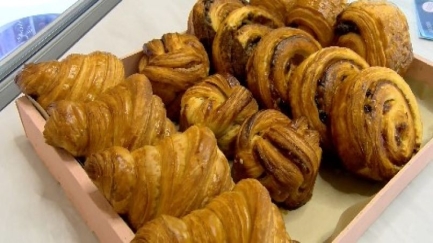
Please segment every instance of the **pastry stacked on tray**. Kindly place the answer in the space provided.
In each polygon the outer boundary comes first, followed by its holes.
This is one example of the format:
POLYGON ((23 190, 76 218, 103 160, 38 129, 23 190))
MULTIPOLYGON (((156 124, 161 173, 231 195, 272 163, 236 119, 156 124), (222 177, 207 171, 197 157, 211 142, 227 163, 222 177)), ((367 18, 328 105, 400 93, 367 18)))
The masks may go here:
POLYGON ((138 73, 126 76, 121 60, 109 53, 72 54, 63 60, 27 65, 15 79, 22 92, 37 101, 49 114, 44 133, 47 143, 65 150, 84 161, 84 169, 116 211, 125 218, 137 235, 133 242, 291 242, 278 207, 295 210, 312 199, 315 183, 321 163, 337 158, 346 169, 355 175, 372 180, 386 181, 392 178, 420 148, 422 129, 421 119, 414 94, 402 77, 413 59, 407 21, 399 9, 389 2, 360 0, 349 4, 342 0, 266 0, 249 2, 238 0, 198 0, 190 11, 187 33, 168 33, 157 39, 144 43, 142 57, 137 66, 138 73))

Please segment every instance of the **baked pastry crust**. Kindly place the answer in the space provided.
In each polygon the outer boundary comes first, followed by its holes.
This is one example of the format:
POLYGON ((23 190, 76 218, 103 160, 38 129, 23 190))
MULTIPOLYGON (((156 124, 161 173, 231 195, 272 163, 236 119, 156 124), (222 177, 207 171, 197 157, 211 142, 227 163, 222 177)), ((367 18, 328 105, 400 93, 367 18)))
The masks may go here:
POLYGON ((257 242, 288 243, 292 242, 286 231, 283 219, 276 206, 272 203, 266 190, 260 183, 253 179, 247 179, 238 183, 232 191, 223 193, 211 201, 205 208, 193 211, 189 215, 179 218, 164 215, 144 225, 137 233, 131 243, 158 243, 175 242, 179 243, 194 242, 208 243, 209 242, 233 242, 240 243, 257 242))
POLYGON ((283 27, 271 31, 260 41, 252 55, 249 59, 246 67, 247 73, 247 83, 248 87, 260 104, 262 108, 275 109, 283 111, 287 109, 288 104, 284 104, 288 99, 288 85, 293 74, 299 64, 310 55, 321 49, 320 44, 309 34, 301 30, 287 27, 283 27))
POLYGON ((389 1, 382 1, 360 0, 352 3, 338 16, 335 30, 336 36, 336 45, 350 48, 366 59, 371 66, 384 66, 392 69, 401 75, 404 75, 413 60, 413 53, 408 24, 405 15, 399 8, 389 1))
POLYGON ((238 181, 245 178, 251 178, 258 179, 268 190, 273 200, 280 205, 289 209, 295 209, 305 204, 311 199, 321 160, 322 149, 319 146, 319 135, 316 131, 309 128, 306 120, 302 118, 293 121, 277 110, 269 109, 260 111, 245 121, 238 135, 236 146, 236 154, 232 168, 234 181, 238 181))
POLYGON ((186 89, 199 82, 209 74, 209 59, 206 51, 201 43, 194 35, 174 33, 168 33, 163 35, 161 39, 154 39, 144 44, 143 49, 144 54, 139 63, 139 73, 145 74, 151 82, 154 94, 159 96, 162 100, 166 107, 168 117, 174 121, 178 120, 180 112, 180 105, 181 97, 186 89))
POLYGON ((15 82, 23 93, 34 98, 43 109, 47 109, 51 103, 62 100, 81 101, 85 102, 94 100, 97 95, 118 84, 124 80, 125 76, 124 67, 122 61, 114 55, 107 52, 96 51, 88 54, 71 54, 62 60, 26 64, 15 78, 15 82))
POLYGON ((415 96, 403 78, 391 69, 382 67, 371 67, 361 71, 356 75, 342 83, 335 95, 333 105, 331 109, 331 128, 333 140, 342 162, 348 170, 363 177, 375 180, 389 180, 403 167, 420 148, 422 137, 422 127, 420 114, 415 96))
POLYGON ((176 217, 181 217, 196 209, 202 208, 213 198, 221 193, 232 189, 234 184, 230 175, 230 169, 227 160, 217 146, 215 137, 208 128, 193 126, 183 133, 178 133, 160 140, 155 146, 145 146, 131 152, 121 147, 113 147, 98 153, 92 154, 85 162, 84 168, 92 180, 118 213, 125 215, 135 231, 148 221, 164 214, 176 217))
POLYGON ((206 78, 201 82, 188 89, 182 97, 180 125, 181 131, 192 125, 208 126, 213 131, 217 139, 219 147, 229 159, 234 155, 236 137, 243 122, 249 117, 258 111, 258 106, 250 91, 241 85, 238 80, 229 74, 216 74, 206 78))
POLYGON ((255 6, 261 7, 265 9, 269 12, 275 14, 284 23, 288 14, 294 7, 296 3, 296 0, 250 0, 250 5, 255 6))
POLYGON ((163 104, 160 98, 152 94, 152 88, 150 83, 144 75, 139 74, 135 74, 128 77, 125 81, 101 94, 94 101, 86 102, 77 102, 64 100, 54 103, 47 109, 50 116, 46 122, 43 134, 47 144, 64 149, 74 156, 80 157, 90 155, 90 154, 112 146, 121 146, 132 150, 148 144, 154 144, 157 140, 170 135, 176 132, 175 126, 166 116, 166 112, 163 104))

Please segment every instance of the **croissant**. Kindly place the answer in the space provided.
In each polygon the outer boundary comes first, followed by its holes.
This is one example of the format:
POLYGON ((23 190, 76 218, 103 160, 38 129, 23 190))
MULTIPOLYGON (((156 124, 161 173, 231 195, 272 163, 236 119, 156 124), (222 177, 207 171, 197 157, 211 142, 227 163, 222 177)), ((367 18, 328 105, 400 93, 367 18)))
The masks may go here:
POLYGON ((160 98, 152 94, 151 84, 145 76, 140 74, 134 74, 118 85, 99 95, 95 100, 86 103, 82 102, 67 101, 65 100, 54 103, 47 109, 50 116, 46 123, 43 134, 47 143, 53 146, 63 148, 71 154, 78 157, 87 156, 90 154, 112 146, 122 146, 129 149, 133 149, 138 148, 144 145, 153 144, 159 139, 168 136, 176 131, 174 125, 166 116, 166 112, 163 104, 160 98))
POLYGON ((223 22, 219 28, 215 36, 212 48, 212 54, 213 62, 216 72, 221 73, 230 73, 243 83, 246 76, 245 67, 247 62, 255 47, 262 37, 268 33, 273 28, 283 27, 283 23, 277 18, 262 8, 251 6, 244 6, 231 12, 223 22))
POLYGON ((189 28, 194 30, 194 34, 200 41, 204 46, 209 53, 211 53, 212 45, 216 32, 223 21, 228 15, 228 14, 234 10, 244 6, 247 4, 244 0, 198 0, 194 5, 190 13, 190 17, 189 28))
POLYGON ((318 171, 320 164, 322 151, 319 145, 319 135, 316 131, 309 128, 307 122, 304 118, 297 119, 292 121, 282 113, 276 110, 270 109, 260 111, 246 120, 242 126, 237 138, 236 147, 236 153, 233 165, 233 177, 236 182, 245 178, 254 178, 259 180, 268 190, 272 199, 277 203, 288 209, 295 209, 307 203, 311 198, 318 171))
POLYGON ((297 66, 307 57, 321 48, 320 44, 311 36, 302 30, 286 27, 273 30, 260 41, 255 50, 248 61, 246 68, 247 72, 247 84, 249 88, 262 107, 271 109, 286 110, 288 105, 283 102, 288 100, 287 96, 288 90, 287 84, 289 83, 293 73, 297 66))
POLYGON ((255 100, 249 90, 239 84, 237 79, 229 74, 215 74, 205 79, 200 83, 195 85, 187 90, 182 98, 181 108, 180 128, 184 129, 194 124, 207 126, 213 131, 218 141, 218 145, 227 157, 231 158, 235 149, 234 145, 237 134, 243 122, 250 116, 258 111, 258 106, 255 100))
POLYGON ((140 228, 146 222, 163 214, 178 217, 184 216, 193 210, 204 207, 210 200, 221 193, 232 189, 234 185, 230 175, 230 169, 227 160, 217 146, 215 137, 208 128, 192 126, 183 133, 178 133, 160 140, 155 146, 147 145, 131 152, 122 147, 112 147, 101 152, 93 154, 85 161, 84 169, 95 184, 111 204, 116 212, 126 216, 133 230, 140 228))
POLYGON ((341 160, 347 169, 363 177, 375 180, 389 180, 401 169, 420 148, 422 136, 422 126, 416 98, 403 78, 391 69, 382 67, 371 67, 361 71, 356 75, 342 83, 336 93, 331 111, 331 129, 333 140, 341 160))
POLYGON ((299 65, 292 77, 291 82, 288 84, 289 88, 288 103, 290 104, 291 112, 293 118, 306 117, 310 126, 319 132, 324 150, 329 154, 333 154, 332 140, 329 128, 330 126, 330 110, 333 104, 333 99, 338 85, 350 77, 369 66, 364 59, 350 49, 341 47, 326 47, 311 55, 299 65))
POLYGON ((371 66, 382 66, 390 68, 402 75, 406 72, 413 59, 413 53, 408 24, 405 16, 399 8, 391 2, 385 1, 369 1, 361 0, 352 3, 341 13, 337 20, 335 31, 336 35, 336 45, 351 48, 361 56, 366 59, 371 66))
POLYGON ((292 10, 296 3, 296 0, 250 0, 250 5, 261 7, 265 9, 269 12, 275 15, 283 22, 285 22, 287 16, 290 11, 292 10))
POLYGON ((284 222, 278 208, 272 203, 268 193, 264 187, 256 180, 252 179, 241 180, 231 191, 222 193, 211 201, 205 208, 197 210, 181 218, 164 215, 149 222, 139 229, 132 243, 163 243, 170 242, 177 243, 198 242, 202 243, 221 242, 227 242, 246 243, 250 242, 271 243, 288 243, 292 242, 289 235, 286 231, 284 222))
POLYGON ((288 14, 286 18, 286 24, 291 27, 295 27, 303 30, 309 33, 318 40, 320 44, 324 47, 330 46, 334 38, 334 27, 337 17, 345 8, 347 4, 345 0, 296 0, 296 4, 288 14))
POLYGON ((15 78, 15 82, 19 88, 23 93, 32 97, 39 103, 42 108, 47 109, 51 103, 61 100, 81 101, 85 102, 94 100, 97 95, 123 81, 125 75, 123 63, 115 56, 109 53, 96 51, 86 55, 82 54, 72 54, 60 61, 51 61, 26 64, 15 78))
POLYGON ((154 39, 144 44, 143 49, 144 54, 139 63, 139 72, 146 75, 152 83, 152 87, 155 95, 158 95, 166 106, 168 117, 174 120, 178 119, 180 111, 180 103, 181 97, 185 90, 196 83, 200 82, 204 78, 208 76, 209 70, 209 58, 203 46, 195 36, 188 34, 169 33, 163 35, 161 39, 154 39))

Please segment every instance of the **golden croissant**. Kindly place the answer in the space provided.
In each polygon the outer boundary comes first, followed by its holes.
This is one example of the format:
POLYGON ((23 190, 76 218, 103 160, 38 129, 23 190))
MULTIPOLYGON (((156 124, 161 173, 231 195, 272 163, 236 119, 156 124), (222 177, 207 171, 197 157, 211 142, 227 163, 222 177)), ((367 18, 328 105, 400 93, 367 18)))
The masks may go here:
POLYGON ((180 128, 184 129, 192 125, 200 125, 209 127, 214 133, 218 141, 218 146, 228 158, 231 158, 235 149, 234 144, 238 132, 243 122, 250 116, 258 111, 258 106, 255 100, 249 90, 239 84, 237 79, 229 74, 215 74, 205 79, 200 83, 195 85, 187 90, 182 98, 181 108, 180 128))
POLYGON ((286 27, 273 30, 262 38, 249 60, 246 67, 247 73, 247 83, 248 87, 263 108, 275 109, 285 111, 288 105, 284 103, 288 100, 287 96, 288 92, 288 84, 292 78, 292 74, 303 60, 313 53, 321 49, 320 44, 310 35, 302 30, 286 27))
POLYGON ((251 6, 245 6, 232 11, 223 22, 219 28, 215 36, 212 48, 212 54, 213 62, 216 72, 221 73, 229 73, 236 77, 243 84, 246 76, 245 66, 248 60, 261 38, 271 30, 275 28, 283 27, 284 24, 276 17, 262 8, 251 6))
POLYGON ((306 117, 310 126, 319 132, 322 141, 321 145, 329 154, 333 154, 332 141, 330 133, 330 112, 337 87, 347 79, 369 66, 365 60, 353 51, 347 48, 339 47, 326 47, 308 57, 298 67, 289 83, 288 103, 290 104, 291 114, 293 118, 306 117))
POLYGON ((46 123, 43 134, 47 143, 53 146, 63 148, 74 156, 87 156, 90 154, 112 146, 121 146, 130 149, 138 148, 144 145, 153 144, 159 139, 171 135, 176 131, 174 125, 166 116, 166 112, 163 104, 160 98, 152 94, 152 88, 150 83, 144 75, 138 74, 133 74, 120 84, 99 95, 94 101, 87 102, 61 101, 54 103, 49 107, 48 112, 50 116, 46 123))
POLYGON ((97 51, 86 55, 80 54, 72 54, 60 61, 50 61, 33 64, 26 64, 23 69, 15 78, 15 82, 23 93, 32 97, 40 104, 42 108, 47 109, 51 103, 62 100, 81 101, 85 102, 94 100, 97 95, 123 81, 125 75, 123 63, 115 56, 109 53, 97 51))
POLYGON ((333 105, 331 109, 331 130, 334 144, 343 163, 347 169, 361 176, 375 180, 389 180, 403 167, 420 148, 422 137, 422 127, 420 114, 416 99, 410 88, 403 78, 391 69, 382 67, 371 67, 361 71, 356 75, 342 83, 335 95, 333 105))
POLYGON ((413 59, 413 53, 409 30, 409 25, 403 12, 394 4, 388 1, 382 1, 360 0, 352 3, 344 10, 338 18, 335 29, 336 37, 335 45, 351 48, 361 56, 366 59, 371 66, 382 66, 390 68, 402 75, 406 72, 413 59))
POLYGON ((270 109, 260 111, 245 121, 238 135, 236 146, 236 153, 233 165, 233 177, 236 182, 245 178, 254 178, 260 181, 268 190, 272 199, 277 203, 289 209, 295 209, 307 203, 311 198, 321 160, 322 151, 319 145, 319 136, 318 132, 309 128, 306 119, 302 118, 294 120, 291 120, 282 113, 276 110, 270 109))
POLYGON ((131 152, 123 147, 113 147, 98 153, 92 154, 85 162, 84 168, 92 180, 118 213, 126 216, 131 226, 135 230, 142 226, 146 222, 163 214, 178 217, 183 216, 196 209, 202 208, 213 198, 221 193, 232 189, 234 184, 230 176, 230 169, 227 160, 217 146, 215 137, 208 128, 193 126, 183 133, 178 133, 160 140, 155 146, 148 145, 131 152))
POLYGON ((275 15, 283 22, 285 22, 288 14, 294 7, 296 3, 296 0, 250 0, 250 5, 261 7, 265 9, 269 12, 275 15))
POLYGON ((288 14, 285 21, 288 26, 301 29, 309 33, 318 40, 320 44, 324 47, 330 46, 334 38, 334 27, 337 17, 345 8, 347 4, 347 0, 295 0, 296 4, 288 14))
POLYGON ((163 35, 161 39, 154 39, 144 44, 143 49, 144 54, 139 63, 139 72, 146 75, 152 83, 153 92, 161 98, 167 109, 168 117, 174 120, 178 119, 180 111, 180 99, 185 90, 196 83, 200 82, 204 78, 208 76, 209 70, 209 59, 205 49, 198 39, 194 36, 189 34, 168 33, 163 35))
POLYGON ((252 179, 246 179, 239 182, 232 191, 225 192, 213 199, 205 208, 197 210, 181 218, 164 215, 149 222, 139 229, 132 243, 189 243, 193 242, 208 243, 230 242, 243 243, 255 242, 259 243, 288 243, 292 242, 289 235, 286 231, 284 222, 278 208, 272 203, 268 193, 264 187, 256 180, 252 179))

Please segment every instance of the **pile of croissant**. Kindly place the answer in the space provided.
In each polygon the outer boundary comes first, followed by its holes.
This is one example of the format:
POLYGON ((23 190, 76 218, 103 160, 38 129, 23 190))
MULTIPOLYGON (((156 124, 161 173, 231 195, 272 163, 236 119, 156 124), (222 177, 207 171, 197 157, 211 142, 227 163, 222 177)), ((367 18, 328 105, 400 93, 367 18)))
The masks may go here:
POLYGON ((135 242, 291 242, 278 207, 294 210, 310 201, 321 162, 337 159, 350 173, 374 181, 389 181, 421 147, 422 126, 416 98, 403 77, 413 59, 412 48, 406 18, 396 6, 386 1, 360 0, 350 3, 339 0, 198 0, 190 11, 187 33, 168 33, 144 44, 141 59, 136 67, 136 73, 126 75, 122 61, 112 54, 98 51, 88 54, 73 54, 60 61, 27 64, 15 79, 22 92, 36 100, 50 115, 45 125, 44 136, 48 144, 64 149, 74 156, 83 159, 86 172, 117 212, 124 217, 136 233, 135 242))

